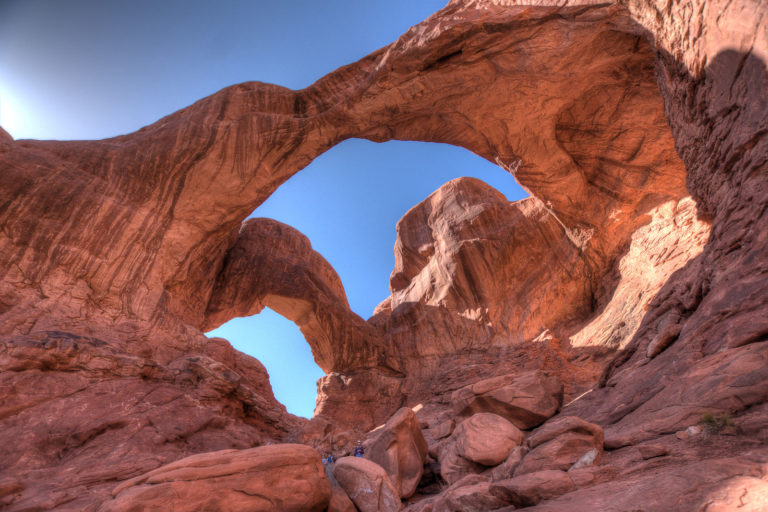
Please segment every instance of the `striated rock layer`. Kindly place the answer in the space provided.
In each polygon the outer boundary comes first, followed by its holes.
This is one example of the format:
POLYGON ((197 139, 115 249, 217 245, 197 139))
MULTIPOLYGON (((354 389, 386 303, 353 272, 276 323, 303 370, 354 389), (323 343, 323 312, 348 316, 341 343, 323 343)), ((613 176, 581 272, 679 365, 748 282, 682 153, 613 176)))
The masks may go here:
POLYGON ((215 450, 251 448, 275 440, 291 439, 304 420, 286 413, 285 408, 274 399, 265 368, 255 359, 234 350, 225 339, 212 338, 197 351, 191 351, 168 363, 159 363, 150 352, 140 355, 123 352, 105 340, 49 330, 27 335, 4 336, 0 341, 0 430, 8 441, 0 446, 0 473, 8 485, 0 487, 0 507, 12 504, 10 510, 91 510, 110 495, 115 482, 131 478, 188 455, 215 450))
POLYGON ((241 226, 235 243, 228 252, 208 303, 203 331, 210 331, 235 316, 248 316, 261 312, 266 305, 297 324, 312 348, 314 357, 320 367, 327 372, 340 368, 373 366, 386 363, 375 358, 383 355, 381 334, 350 310, 340 278, 326 260, 313 250, 308 239, 291 227, 270 219, 250 219, 241 226))
MULTIPOLYGON (((298 92, 257 82, 234 85, 134 133, 100 141, 14 141, 0 130, 0 432, 8 442, 0 455, 0 505, 9 510, 94 510, 121 494, 116 485, 198 453, 297 439, 341 451, 361 433, 385 421, 400 407, 419 404, 430 458, 422 476, 452 483, 439 498, 411 497, 410 509, 543 504, 545 510, 633 509, 648 494, 647 510, 760 507, 765 488, 768 432, 768 234, 768 9, 753 0, 630 0, 616 4, 557 1, 453 1, 396 42, 298 92), (455 179, 408 212, 399 224, 390 296, 367 323, 350 312, 337 275, 302 235, 287 226, 263 219, 241 223, 273 190, 328 148, 349 137, 435 141, 463 146, 512 172, 532 197, 512 204, 478 180, 455 179), (592 425, 589 435, 570 431, 535 448, 532 443, 495 452, 497 482, 477 473, 495 470, 461 456, 452 432, 468 430, 451 410, 453 396, 497 375, 511 382, 525 370, 564 381, 563 409, 537 436, 570 422, 592 425), (218 340, 206 341, 201 331, 269 306, 297 322, 327 376, 320 380, 316 417, 305 426, 273 400, 262 365, 218 340), (692 428, 708 412, 736 423, 734 438, 712 443, 692 428), (562 465, 541 467, 554 451, 562 465)), ((384 469, 349 460, 351 470, 388 479, 384 469)), ((331 497, 321 477, 315 505, 320 510, 331 497)), ((364 489, 356 475, 344 489, 364 489)), ((394 490, 384 501, 398 509, 394 490)))

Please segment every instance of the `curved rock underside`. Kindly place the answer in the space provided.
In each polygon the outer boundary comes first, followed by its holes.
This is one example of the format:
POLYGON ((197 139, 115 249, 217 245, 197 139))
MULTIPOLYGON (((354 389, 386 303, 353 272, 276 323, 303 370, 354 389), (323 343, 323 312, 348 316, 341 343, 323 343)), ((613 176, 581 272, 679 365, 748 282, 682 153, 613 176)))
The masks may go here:
POLYGON ((375 358, 383 356, 381 334, 350 310, 341 281, 335 271, 321 255, 313 250, 308 239, 292 227, 270 219, 249 219, 241 225, 235 242, 228 252, 209 300, 202 329, 207 332, 236 316, 250 316, 258 313, 266 306, 296 323, 312 348, 314 357, 320 367, 327 372, 340 368, 366 367, 386 363, 375 358))
MULTIPOLYGON (((166 491, 189 476, 205 486, 229 486, 242 502, 239 480, 216 480, 230 465, 261 468, 266 452, 229 452, 198 458, 204 452, 297 440, 340 452, 403 406, 416 406, 429 448, 433 460, 425 466, 422 491, 410 498, 410 511, 545 503, 547 510, 635 509, 641 494, 649 510, 729 509, 764 492, 768 459, 768 207, 768 9, 752 0, 585 2, 454 1, 388 46, 300 91, 254 82, 229 87, 135 133, 100 141, 16 141, 0 130, 0 432, 13 442, 0 447, 0 505, 10 510, 95 510, 116 500, 130 508, 132 492, 151 497, 156 477, 166 491), (300 232, 268 219, 242 220, 278 186, 331 146, 350 137, 435 141, 463 146, 511 172, 532 197, 512 203, 480 181, 464 178, 447 183, 399 221, 390 296, 367 322, 350 311, 338 275, 300 232), (451 397, 458 389, 484 389, 496 401, 516 403, 514 388, 489 388, 488 377, 546 373, 564 385, 563 405, 553 423, 585 424, 604 441, 592 454, 573 448, 597 439, 569 431, 530 452, 520 445, 489 476, 471 475, 484 469, 453 452, 451 397), (268 306, 298 323, 326 376, 318 382, 318 408, 309 424, 288 414, 273 398, 266 373, 257 361, 200 332, 268 306), (695 425, 706 412, 735 420, 737 436, 694 441, 695 425), (438 496, 425 498, 436 466, 449 467, 458 480, 438 496), (568 445, 568 465, 544 468, 535 460, 568 445), (132 491, 116 484, 132 478, 143 487, 132 491)), ((318 465, 303 454, 295 482, 315 482, 318 465)), ((321 511, 330 498, 324 486, 307 506, 321 511)), ((334 479, 331 495, 343 501, 334 479)))

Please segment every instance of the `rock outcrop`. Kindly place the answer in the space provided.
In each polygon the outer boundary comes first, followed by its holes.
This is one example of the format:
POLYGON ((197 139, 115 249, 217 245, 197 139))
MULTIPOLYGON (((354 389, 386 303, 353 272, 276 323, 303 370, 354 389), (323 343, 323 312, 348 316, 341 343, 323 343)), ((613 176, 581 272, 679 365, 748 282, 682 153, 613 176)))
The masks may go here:
POLYGON ((341 280, 328 262, 313 249, 309 240, 295 229, 274 220, 260 218, 247 220, 241 225, 236 238, 217 277, 208 304, 202 329, 208 332, 234 317, 252 316, 268 307, 297 324, 312 349, 314 359, 326 373, 346 368, 385 365, 385 361, 376 359, 383 351, 381 334, 350 310, 341 280), (262 269, 274 269, 263 273, 262 269))
POLYGON ((490 493, 505 502, 523 508, 535 505, 544 500, 558 497, 574 490, 575 486, 566 472, 557 470, 543 470, 495 483, 490 487, 490 493))
POLYGON ((515 469, 515 476, 546 470, 570 470, 593 465, 599 463, 603 451, 604 435, 601 427, 571 416, 562 416, 536 430, 528 439, 530 450, 515 469))
POLYGON ((383 468, 377 464, 366 459, 355 457, 344 457, 337 461, 333 470, 333 475, 353 502, 360 512, 398 512, 401 508, 400 497, 394 485, 383 468))
POLYGON ((60 332, 41 332, 30 335, 4 336, 0 341, 0 430, 11 441, 0 445, 1 475, 16 482, 0 500, 0 504, 13 505, 10 510, 51 509, 91 510, 107 497, 117 481, 128 479, 197 453, 236 448, 242 450, 274 441, 291 439, 305 421, 290 415, 273 397, 266 370, 256 359, 234 350, 224 339, 211 339, 199 348, 164 364, 153 358, 151 350, 141 355, 124 352, 101 339, 60 332))
POLYGON ((427 444, 424 438, 419 424, 412 410, 408 408, 402 408, 382 427, 376 430, 365 444, 365 450, 366 458, 380 465, 387 473, 401 497, 407 498, 414 494, 421 480, 427 456, 427 444))
POLYGON ((307 445, 283 444, 243 450, 227 450, 200 454, 182 459, 120 484, 113 491, 114 499, 104 503, 100 509, 105 512, 156 511, 243 510, 273 512, 323 512, 328 508, 331 490, 318 454, 307 445))
MULTIPOLYGON (((634 0, 609 5, 588 0, 454 1, 392 44, 298 92, 257 82, 234 85, 134 133, 100 141, 16 141, 0 130, 0 432, 8 442, 0 450, 0 506, 10 510, 92 510, 139 494, 169 500, 163 489, 190 485, 165 474, 191 460, 219 460, 214 453, 299 438, 318 445, 342 446, 390 418, 400 407, 421 404, 436 414, 425 430, 430 455, 424 475, 451 484, 440 497, 412 496, 409 510, 464 507, 468 503, 532 505, 545 499, 540 510, 645 510, 764 509, 768 431, 768 178, 768 9, 752 0, 634 0), (367 323, 350 312, 336 274, 302 235, 286 226, 262 219, 240 224, 279 185, 337 142, 353 137, 434 141, 463 146, 514 174, 532 197, 514 204, 475 179, 453 180, 408 212, 399 224, 390 296, 367 323), (266 305, 299 323, 326 375, 321 381, 317 414, 309 425, 287 414, 273 399, 264 368, 219 340, 207 341, 200 331, 266 305), (521 448, 493 468, 463 457, 454 436, 476 405, 497 412, 513 401, 503 385, 480 391, 490 378, 543 373, 563 382, 562 398, 519 428, 530 429, 559 413, 527 436, 531 451, 521 448), (707 413, 733 422, 732 432, 693 429, 707 413), (544 459, 560 460, 556 469, 542 469, 544 459)), ((400 509, 400 495, 384 469, 365 459, 341 458, 333 471, 359 509, 400 509)), ((313 507, 326 507, 331 495, 324 492, 313 507)), ((222 496, 239 484, 227 476, 222 496)))
POLYGON ((549 240, 563 247, 563 257, 579 259, 583 248, 602 269, 620 254, 632 232, 645 222, 645 214, 658 204, 684 196, 684 168, 673 147, 653 69, 654 53, 625 8, 618 6, 515 7, 456 2, 408 32, 398 42, 297 92, 257 82, 230 87, 133 134, 102 141, 4 141, 2 154, 3 248, 2 332, 24 332, 54 327, 76 329, 65 318, 145 321, 165 330, 177 329, 176 321, 202 327, 216 281, 241 221, 280 184, 333 144, 354 136, 375 140, 408 139, 459 144, 509 169, 539 199, 541 216, 551 217, 549 240), (32 211, 46 212, 42 217, 24 214, 32 211), (575 69, 589 69, 589 73, 573 74, 575 69))
POLYGON ((470 461, 487 466, 495 466, 505 460, 513 448, 520 445, 523 439, 523 433, 508 421, 497 415, 490 413, 478 413, 467 419, 458 426, 453 435, 458 455, 470 461))
POLYGON ((501 415, 521 429, 529 429, 538 425, 555 414, 561 405, 562 401, 563 385, 559 378, 547 375, 539 371, 533 371, 516 375, 512 374, 483 380, 455 391, 451 397, 453 410, 457 415, 464 416, 475 413, 490 412, 501 415))

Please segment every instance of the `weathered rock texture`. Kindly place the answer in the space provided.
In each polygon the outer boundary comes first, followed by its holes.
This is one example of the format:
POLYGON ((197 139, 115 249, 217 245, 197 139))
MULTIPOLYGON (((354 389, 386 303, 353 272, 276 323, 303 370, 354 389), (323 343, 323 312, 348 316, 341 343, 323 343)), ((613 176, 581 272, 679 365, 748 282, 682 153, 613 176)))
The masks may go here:
POLYGON ((305 445, 285 444, 242 450, 226 450, 196 455, 182 459, 120 484, 113 491, 114 499, 104 503, 100 510, 107 512, 153 511, 246 510, 256 512, 324 512, 328 507, 331 495, 331 488, 317 452, 305 445))
POLYGON ((457 447, 457 453, 461 456, 470 461, 487 466, 496 466, 505 460, 513 448, 520 445, 523 439, 523 433, 508 421, 497 415, 490 413, 478 413, 467 419, 458 426, 453 434, 457 447))
POLYGON ((562 404, 563 384, 559 377, 550 376, 538 370, 529 372, 500 376, 482 380, 453 392, 451 398, 452 406, 455 413, 461 417, 477 413, 490 412, 497 414, 507 419, 520 428, 527 429, 537 426, 555 414, 562 404))
POLYGON ((427 457, 427 444, 424 438, 419 424, 412 410, 408 408, 402 408, 382 427, 375 432, 371 438, 365 445, 365 454, 366 458, 380 465, 388 474, 400 496, 406 498, 414 494, 423 474, 424 465, 427 457))
POLYGON ((400 497, 396 488, 383 468, 377 464, 366 459, 354 457, 345 457, 338 460, 333 469, 333 475, 354 503, 361 512, 395 512, 400 510, 401 506, 400 497))
MULTIPOLYGON (((316 418, 300 435, 318 442, 349 437, 386 421, 399 407, 421 403, 449 410, 452 392, 487 378, 533 370, 559 376, 564 382, 563 416, 577 416, 604 429, 606 451, 599 466, 568 471, 555 491, 535 483, 534 471, 513 491, 523 504, 547 499, 546 510, 633 510, 640 497, 652 495, 646 510, 725 509, 747 503, 757 510, 765 488, 768 384, 768 7, 753 0, 629 0, 615 4, 578 1, 456 0, 390 45, 298 92, 257 82, 232 86, 135 133, 100 141, 15 141, 0 131, 0 381, 4 390, 0 430, 6 442, 0 469, 0 504, 9 510, 49 509, 92 510, 110 498, 114 484, 197 453, 291 438, 301 426, 273 401, 262 367, 219 342, 207 343, 200 330, 269 305, 299 323, 327 376, 321 382, 316 418), (329 147, 350 137, 444 142, 465 147, 511 172, 533 197, 513 204, 474 179, 451 182, 411 210, 400 222, 390 296, 367 323, 350 313, 336 275, 298 232, 271 221, 240 222, 277 187, 329 147), (697 422, 706 411, 733 417, 742 435, 715 444, 669 436, 697 422), (633 445, 660 444, 673 456, 644 459, 633 445)), ((453 466, 441 460, 448 482, 489 469, 462 458, 452 445, 453 466)), ((477 481, 466 495, 493 503, 492 486, 477 481)), ((464 500, 456 489, 442 503, 464 500)))
MULTIPOLYGON (((562 248, 559 254, 575 276, 584 268, 605 268, 623 250, 628 238, 655 205, 684 196, 684 167, 675 153, 653 71, 654 53, 624 8, 613 6, 523 8, 455 3, 410 31, 395 44, 326 77, 301 92, 254 82, 230 87, 131 135, 95 142, 3 142, 3 253, 10 255, 3 263, 4 332, 31 331, 62 322, 65 311, 78 319, 104 317, 141 320, 171 328, 174 318, 193 326, 204 326, 209 303, 240 222, 278 186, 329 146, 354 135, 379 140, 396 138, 446 142, 461 145, 514 171, 519 181, 537 196, 551 224, 547 238, 562 248), (45 212, 32 220, 31 211, 45 212)), ((572 316, 588 305, 579 300, 572 316)), ((577 296, 584 300, 593 290, 581 290, 577 296)), ((230 314, 251 309, 239 304, 230 314)), ((521 338, 539 329, 538 321, 521 338)), ((219 311, 216 324, 226 316, 219 311)))
POLYGON ((378 332, 350 310, 340 278, 326 260, 314 250, 306 237, 291 227, 270 219, 249 219, 241 225, 235 242, 228 252, 208 303, 203 330, 210 331, 235 316, 248 316, 261 312, 265 305, 297 324, 310 345, 318 365, 327 372, 341 368, 373 366, 385 362, 375 360, 377 354, 382 354, 382 340, 378 332))
POLYGON ((232 448, 245 449, 275 440, 290 438, 301 423, 274 400, 265 369, 257 360, 234 350, 224 339, 212 339, 200 348, 163 365, 151 357, 151 352, 141 356, 120 351, 104 340, 60 332, 40 332, 35 334, 4 337, 0 346, 0 429, 10 442, 0 445, 0 474, 16 483, 16 488, 0 496, 0 504, 12 502, 12 509, 31 510, 67 509, 88 510, 108 496, 117 481, 131 478, 191 454, 232 448))

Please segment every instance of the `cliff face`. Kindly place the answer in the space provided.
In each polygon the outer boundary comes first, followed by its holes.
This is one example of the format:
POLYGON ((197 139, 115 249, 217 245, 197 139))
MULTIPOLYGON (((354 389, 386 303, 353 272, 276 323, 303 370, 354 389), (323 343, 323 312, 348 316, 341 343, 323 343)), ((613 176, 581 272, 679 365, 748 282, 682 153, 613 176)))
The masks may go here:
MULTIPOLYGON (((389 418, 401 405, 423 404, 417 415, 444 475, 471 472, 471 426, 453 431, 456 397, 493 388, 478 381, 538 371, 562 382, 565 400, 559 417, 578 416, 591 423, 589 442, 609 450, 592 474, 572 473, 564 497, 544 493, 552 510, 588 510, 609 495, 620 511, 632 509, 634 490, 664 489, 688 503, 730 504, 765 478, 768 387, 768 172, 768 16, 764 5, 748 0, 659 2, 636 0, 621 3, 482 1, 454 1, 390 45, 298 92, 256 82, 229 87, 135 133, 98 142, 14 141, 0 130, 0 389, 0 430, 6 439, 0 470, 0 503, 10 509, 95 509, 119 482, 195 453, 297 439, 325 447, 339 447, 389 418), (367 322, 350 312, 338 276, 298 231, 270 220, 241 221, 277 187, 329 147, 349 137, 434 141, 460 145, 506 168, 532 195, 512 204, 483 183, 468 178, 451 181, 408 212, 399 223, 390 296, 367 322), (221 340, 207 341, 200 331, 269 306, 299 324, 327 376, 320 380, 316 417, 306 426, 273 400, 265 369, 221 340), (674 434, 696 424, 706 411, 736 419, 742 435, 718 444, 692 446, 674 434), (676 456, 647 463, 643 454, 662 452, 676 456), (729 467, 715 480, 706 468, 729 467)), ((519 481, 492 493, 486 482, 472 481, 472 491, 443 490, 440 501, 486 503, 522 493, 519 481)), ((657 501, 648 510, 666 510, 673 501, 657 501)), ((433 505, 415 497, 414 510, 433 505)), ((313 507, 324 508, 325 488, 313 507)))

